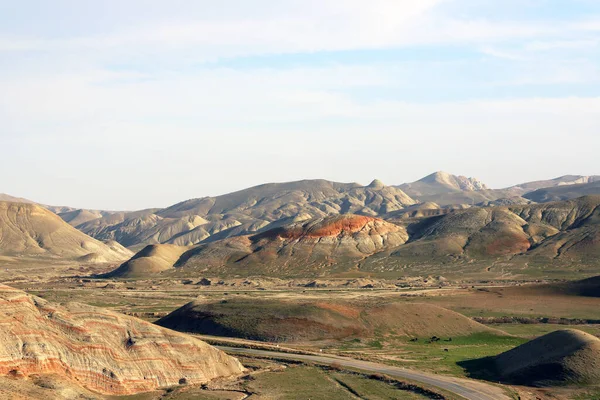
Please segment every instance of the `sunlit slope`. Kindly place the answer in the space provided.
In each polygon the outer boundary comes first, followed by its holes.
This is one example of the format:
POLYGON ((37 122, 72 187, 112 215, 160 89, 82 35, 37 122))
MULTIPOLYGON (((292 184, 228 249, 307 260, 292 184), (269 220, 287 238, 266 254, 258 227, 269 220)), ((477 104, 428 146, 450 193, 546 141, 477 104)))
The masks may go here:
POLYGON ((76 259, 82 257, 94 258, 96 261, 111 262, 122 260, 131 257, 132 253, 117 243, 108 245, 86 235, 68 224, 55 214, 38 205, 12 202, 0 202, 0 254, 12 256, 40 256, 59 257, 69 259, 76 259))

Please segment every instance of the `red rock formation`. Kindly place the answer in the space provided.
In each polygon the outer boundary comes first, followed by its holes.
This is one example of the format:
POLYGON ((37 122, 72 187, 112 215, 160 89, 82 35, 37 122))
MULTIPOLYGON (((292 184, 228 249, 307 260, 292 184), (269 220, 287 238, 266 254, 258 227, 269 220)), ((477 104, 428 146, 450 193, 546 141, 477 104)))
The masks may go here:
POLYGON ((23 376, 34 374, 56 374, 73 379, 88 389, 105 394, 124 395, 147 391, 184 382, 194 384, 207 382, 215 378, 240 374, 244 368, 237 360, 201 341, 151 324, 135 318, 81 304, 53 305, 42 299, 0 284, 0 375, 23 376))
POLYGON ((366 216, 347 214, 297 222, 268 230, 258 234, 241 238, 231 238, 202 245, 184 255, 178 262, 176 266, 181 273, 192 269, 221 268, 227 265, 227 271, 231 271, 230 267, 244 269, 239 272, 247 273, 248 268, 252 268, 253 273, 275 275, 282 274, 300 274, 308 276, 318 273, 327 273, 333 265, 348 264, 354 265, 361 260, 373 254, 395 248, 405 243, 409 239, 405 228, 377 218, 366 216))
POLYGON ((307 236, 312 237, 316 237, 337 236, 341 234, 352 234, 361 231, 369 223, 377 224, 377 222, 383 222, 382 220, 375 218, 365 216, 351 215, 342 216, 328 220, 310 227, 307 232, 307 236))
POLYGON ((375 234, 380 235, 392 232, 399 232, 402 228, 386 222, 378 218, 348 214, 299 223, 282 228, 266 232, 265 235, 259 235, 259 237, 269 236, 272 237, 279 237, 286 240, 303 239, 311 239, 327 237, 348 236, 364 231, 371 235, 375 234))

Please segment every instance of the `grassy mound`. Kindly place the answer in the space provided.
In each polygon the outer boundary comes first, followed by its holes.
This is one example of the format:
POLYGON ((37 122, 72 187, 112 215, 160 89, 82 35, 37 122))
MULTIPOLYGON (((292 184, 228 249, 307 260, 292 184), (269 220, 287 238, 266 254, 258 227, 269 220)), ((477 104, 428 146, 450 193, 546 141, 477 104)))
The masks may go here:
POLYGON ((162 326, 181 331, 212 335, 234 337, 256 340, 278 342, 307 341, 359 337, 363 338, 389 334, 408 337, 455 336, 464 336, 479 332, 493 332, 493 330, 457 313, 440 307, 424 304, 389 303, 380 305, 368 305, 345 302, 301 301, 284 301, 272 299, 240 298, 223 301, 207 303, 200 301, 191 302, 156 322, 162 326))
POLYGON ((551 385, 571 383, 592 383, 600 381, 600 339, 581 331, 575 330, 559 330, 535 339, 496 357, 495 366, 498 374, 504 380, 518 384, 535 385, 551 385))
POLYGON ((474 377, 513 384, 531 386, 554 386, 595 384, 600 381, 600 339, 587 333, 577 330, 568 329, 555 331, 532 340, 494 357, 488 357, 458 363, 474 377))

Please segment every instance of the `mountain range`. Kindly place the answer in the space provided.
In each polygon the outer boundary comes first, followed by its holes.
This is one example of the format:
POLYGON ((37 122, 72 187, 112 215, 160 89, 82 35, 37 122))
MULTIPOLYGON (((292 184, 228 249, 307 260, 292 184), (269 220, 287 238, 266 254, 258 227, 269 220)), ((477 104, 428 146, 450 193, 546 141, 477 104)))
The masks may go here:
POLYGON ((249 274, 322 275, 328 273, 399 271, 414 263, 471 263, 483 260, 539 258, 553 262, 590 263, 599 256, 598 209, 600 189, 600 177, 569 175, 549 180, 524 183, 503 189, 491 189, 477 179, 437 172, 415 182, 389 187, 376 179, 368 185, 317 180, 265 184, 225 195, 187 200, 168 207, 128 212, 119 212, 40 206, 23 199, 2 195, 5 213, 0 220, 0 254, 30 253, 73 258, 99 262, 112 262, 129 258, 134 250, 141 252, 114 272, 114 276, 132 277, 177 271, 249 274), (56 212, 62 219, 56 218, 50 210, 56 212))

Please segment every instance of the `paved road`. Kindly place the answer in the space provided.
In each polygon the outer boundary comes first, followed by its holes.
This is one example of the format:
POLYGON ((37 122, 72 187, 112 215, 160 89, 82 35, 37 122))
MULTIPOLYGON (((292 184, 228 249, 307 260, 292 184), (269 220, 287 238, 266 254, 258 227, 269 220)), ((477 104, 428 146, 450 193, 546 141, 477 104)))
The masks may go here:
POLYGON ((365 371, 384 374, 398 378, 402 378, 440 388, 469 400, 511 400, 499 387, 477 381, 427 373, 376 363, 329 355, 303 355, 263 350, 243 348, 237 348, 222 346, 215 346, 228 353, 270 357, 274 358, 295 360, 302 361, 309 361, 322 364, 331 364, 336 363, 342 366, 354 368, 365 371))

